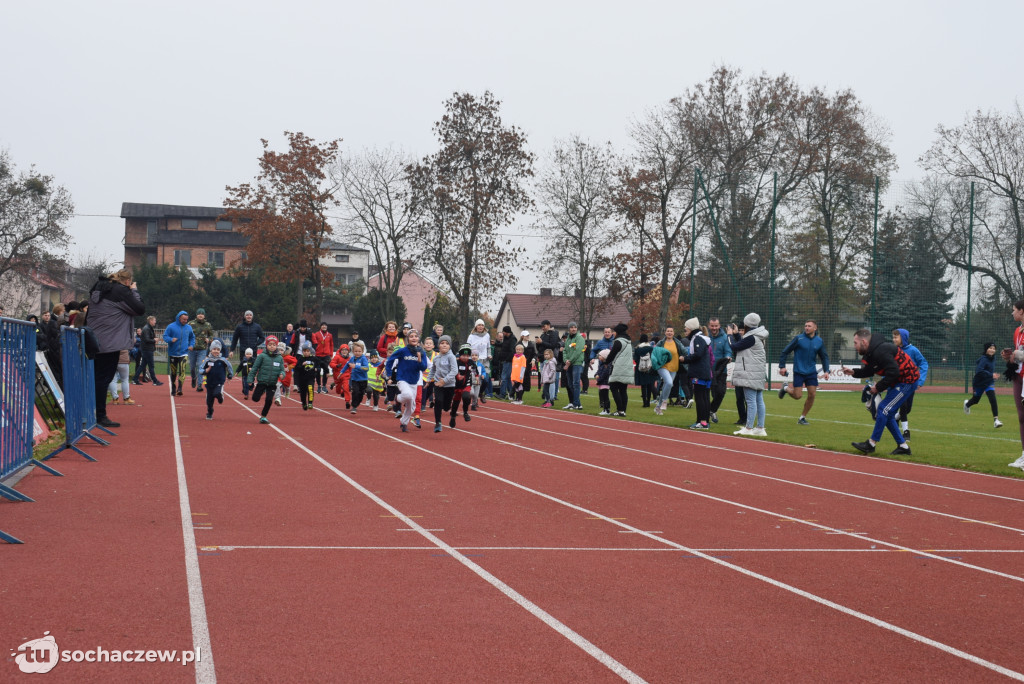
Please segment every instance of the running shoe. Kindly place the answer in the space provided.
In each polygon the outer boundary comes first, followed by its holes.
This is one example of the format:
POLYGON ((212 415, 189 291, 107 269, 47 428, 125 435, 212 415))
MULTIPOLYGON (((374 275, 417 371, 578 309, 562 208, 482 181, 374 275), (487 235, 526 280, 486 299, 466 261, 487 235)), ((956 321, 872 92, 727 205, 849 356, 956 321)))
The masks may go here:
POLYGON ((875 450, 875 446, 871 445, 867 440, 863 442, 852 442, 851 445, 858 450, 864 453, 873 453, 875 450))
POLYGON ((896 455, 894 456, 905 455, 912 455, 911 449, 909 444, 905 443, 901 445, 898 445, 896 449, 891 452, 890 455, 896 455))
POLYGON ((471 416, 468 412, 464 411, 463 414, 464 420, 465 422, 469 422, 471 420, 471 416))
POLYGON ((994 428, 999 428, 1003 426, 1003 423, 997 418, 994 419, 994 425, 993 423, 994 428))
MULTIPOLYGON (((550 402, 546 402, 541 406, 544 408, 550 408, 552 407, 552 403, 550 402)), ((474 406, 472 410, 476 410, 474 406)))
POLYGON ((716 412, 711 412, 710 415, 710 419, 712 423, 718 423, 718 417, 716 412))
POLYGON ((963 403, 963 411, 966 415, 970 415, 971 409, 968 403, 970 399, 966 399, 963 403))
POLYGON ((401 432, 406 433, 408 432, 408 428, 406 424, 400 424, 400 426, 401 432))
POLYGON ((265 417, 261 417, 259 420, 260 424, 269 424, 269 420, 265 417))
POLYGON ((456 426, 456 418, 454 415, 450 417, 449 424, 451 428, 455 428, 456 426))
POLYGON ((764 428, 755 427, 751 432, 751 436, 767 437, 767 433, 764 428))
POLYGON ((421 428, 421 422, 419 417, 414 417, 413 422, 416 428, 421 428))
POLYGON ((738 430, 733 432, 733 435, 742 435, 747 436, 753 434, 753 430, 743 427, 738 430))
POLYGON ((441 423, 436 423, 433 431, 434 433, 438 433, 442 432, 442 428, 441 423))
POLYGON ((597 415, 602 416, 606 416, 611 415, 609 411, 607 410, 603 410, 597 415))
POLYGON ((781 400, 786 396, 788 388, 788 383, 783 383, 783 384, 778 392, 778 396, 781 400))
POLYGON ((698 430, 702 430, 706 431, 709 430, 709 426, 705 423, 695 422, 689 426, 689 429, 698 430))
POLYGON ((801 416, 798 420, 797 423, 800 425, 810 425, 805 416, 801 416))

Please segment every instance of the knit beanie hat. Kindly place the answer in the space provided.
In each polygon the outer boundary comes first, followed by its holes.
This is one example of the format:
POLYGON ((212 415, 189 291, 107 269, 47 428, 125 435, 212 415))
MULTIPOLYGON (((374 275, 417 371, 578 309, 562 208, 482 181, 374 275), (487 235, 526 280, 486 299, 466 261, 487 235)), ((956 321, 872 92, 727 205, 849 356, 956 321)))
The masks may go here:
POLYGON ((447 342, 450 346, 451 344, 451 337, 448 335, 441 335, 438 340, 439 345, 442 342, 447 342))
POLYGON ((251 355, 253 354, 253 350, 251 347, 247 347, 244 353, 247 355, 251 355))
POLYGON ((983 345, 983 354, 986 354, 988 349, 991 347, 995 347, 996 345, 995 343, 990 341, 991 342, 985 342, 983 345))
POLYGON ((221 350, 223 346, 222 342, 218 339, 214 339, 210 344, 210 349, 212 350, 214 349, 221 350))
POLYGON ((507 325, 502 328, 502 332, 512 334, 512 328, 507 325))
POLYGON ((685 321, 684 328, 688 330, 698 330, 700 327, 699 321, 697 317, 693 317, 685 321))
POLYGON ((271 335, 265 338, 265 344, 269 345, 271 343, 278 344, 279 342, 278 338, 273 335, 271 335))
POLYGON ((612 329, 618 337, 624 334, 628 331, 628 326, 623 323, 619 323, 612 329))
POLYGON ((477 326, 482 325, 486 326, 485 322, 481 319, 477 319, 474 324, 474 328, 477 326))
POLYGON ((743 320, 744 326, 749 329, 755 328, 759 326, 761 322, 761 319, 759 315, 755 313, 749 313, 743 320))

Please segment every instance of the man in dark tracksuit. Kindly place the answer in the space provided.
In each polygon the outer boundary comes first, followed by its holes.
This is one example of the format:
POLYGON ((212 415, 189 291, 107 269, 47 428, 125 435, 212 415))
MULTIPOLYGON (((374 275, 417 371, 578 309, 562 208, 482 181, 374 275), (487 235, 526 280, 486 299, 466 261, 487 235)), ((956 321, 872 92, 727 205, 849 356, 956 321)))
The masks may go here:
POLYGON ((861 329, 854 334, 854 348, 862 357, 863 367, 856 369, 844 368, 842 372, 862 379, 877 374, 884 376, 870 390, 872 395, 888 390, 877 408, 875 426, 870 439, 864 442, 853 442, 852 446, 864 453, 872 453, 886 427, 899 445, 890 455, 911 455, 910 447, 899 428, 896 418, 900 407, 912 393, 919 376, 918 368, 906 353, 880 334, 872 334, 868 329, 861 329))

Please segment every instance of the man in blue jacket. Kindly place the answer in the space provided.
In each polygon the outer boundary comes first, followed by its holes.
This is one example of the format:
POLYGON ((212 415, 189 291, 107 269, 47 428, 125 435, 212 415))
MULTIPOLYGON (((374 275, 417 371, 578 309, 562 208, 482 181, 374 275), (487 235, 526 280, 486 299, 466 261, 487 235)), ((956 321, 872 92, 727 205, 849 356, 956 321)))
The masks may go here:
POLYGON ((728 365, 732 360, 732 351, 729 341, 729 335, 722 329, 720 321, 717 317, 709 320, 708 325, 710 344, 714 360, 713 375, 713 380, 711 392, 710 420, 714 423, 718 422, 717 412, 727 392, 727 383, 728 365))
POLYGON ((806 418, 814 403, 818 381, 818 373, 815 358, 821 357, 824 378, 828 380, 830 373, 829 360, 822 340, 817 334, 817 324, 812 320, 807 320, 804 326, 804 332, 794 338, 782 351, 779 363, 779 372, 784 378, 787 374, 786 361, 789 354, 793 351, 794 361, 792 388, 789 383, 784 383, 778 393, 780 400, 788 394, 798 400, 802 397, 804 384, 807 386, 808 394, 800 417, 797 422, 801 425, 810 425, 806 418))
POLYGON ((170 323, 165 329, 163 337, 168 346, 168 372, 170 379, 172 396, 182 396, 184 379, 188 371, 188 352, 192 350, 195 344, 195 336, 193 328, 188 323, 189 317, 187 311, 183 310, 177 314, 175 322, 170 323))
POLYGON ((909 330, 898 328, 892 331, 893 343, 904 351, 918 367, 920 377, 913 387, 908 397, 900 407, 899 414, 900 428, 905 438, 909 440, 910 436, 909 425, 907 417, 911 411, 914 395, 917 389, 924 385, 928 370, 928 364, 922 353, 913 345, 909 341, 909 330))

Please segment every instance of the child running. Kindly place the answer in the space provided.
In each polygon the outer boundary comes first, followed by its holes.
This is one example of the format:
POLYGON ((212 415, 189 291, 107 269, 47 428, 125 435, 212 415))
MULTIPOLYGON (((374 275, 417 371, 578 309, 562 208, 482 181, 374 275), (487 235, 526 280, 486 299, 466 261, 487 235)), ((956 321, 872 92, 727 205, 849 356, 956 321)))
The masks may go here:
MULTIPOLYGON (((369 361, 364 354, 364 347, 360 341, 355 341, 352 348, 352 355, 341 370, 341 374, 349 373, 349 384, 351 396, 351 415, 356 414, 366 392, 368 377, 369 361)), ((349 401, 345 405, 349 407, 349 401)))
POLYGON ((291 347, 284 345, 282 358, 285 366, 285 375, 279 382, 276 389, 275 398, 275 402, 277 406, 281 406, 283 398, 288 398, 292 384, 293 378, 293 371, 299 360, 293 355, 293 351, 291 347))
POLYGON ((223 403, 223 387, 227 380, 234 377, 230 363, 221 356, 222 344, 220 340, 215 339, 210 343, 209 354, 206 358, 201 369, 201 380, 206 389, 207 420, 212 420, 214 411, 213 406, 215 398, 218 403, 223 403))
POLYGON ((998 408, 996 398, 994 382, 994 359, 996 352, 996 346, 994 342, 986 342, 983 347, 983 353, 976 363, 975 372, 972 383, 973 387, 973 396, 964 401, 963 409, 965 414, 970 414, 970 407, 979 403, 983 394, 988 397, 994 421, 993 428, 999 428, 1003 425, 998 416, 998 408))
MULTIPOLYGON (((410 329, 406 334, 406 346, 397 348, 388 358, 386 367, 394 367, 397 387, 398 398, 402 411, 400 418, 400 427, 402 432, 408 432, 408 424, 412 418, 415 407, 418 383, 422 381, 421 372, 426 369, 426 360, 424 350, 419 345, 419 332, 410 329)), ((417 428, 421 427, 419 420, 415 420, 415 424, 417 428)))
POLYGON ((557 376, 557 364, 554 358, 553 350, 549 349, 545 349, 544 354, 544 360, 541 369, 540 378, 542 385, 542 397, 544 400, 543 408, 550 408, 554 405, 555 383, 557 376))
POLYGON ((261 397, 265 396, 263 408, 261 413, 260 424, 269 424, 267 416, 274 399, 277 383, 285 377, 286 372, 283 359, 278 352, 278 338, 272 335, 267 337, 265 341, 266 351, 258 356, 250 372, 248 380, 253 387, 252 397, 254 402, 259 402, 261 397))
POLYGON ((472 363, 476 366, 476 371, 473 376, 471 392, 472 403, 471 404, 471 410, 476 411, 479 403, 486 403, 485 399, 481 397, 481 391, 490 381, 486 373, 485 365, 480 359, 479 353, 474 351, 471 357, 472 363))
POLYGON ((463 416, 466 422, 470 421, 469 409, 473 387, 479 387, 479 378, 476 364, 471 358, 471 346, 467 343, 460 347, 457 362, 458 373, 455 378, 454 392, 452 398, 450 419, 449 424, 453 429, 456 425, 456 419, 461 403, 463 416), (466 391, 468 386, 471 391, 466 391))
POLYGON ((429 408, 433 408, 434 404, 433 399, 433 384, 431 376, 434 358, 439 354, 435 349, 433 340, 429 336, 423 340, 422 345, 426 353, 428 364, 428 368, 423 374, 423 383, 421 397, 418 401, 418 406, 426 405, 429 408))
POLYGON ((372 407, 375 412, 379 410, 379 401, 384 389, 384 364, 381 360, 376 349, 372 349, 369 356, 369 361, 367 385, 367 394, 372 403, 372 407))
POLYGON ((318 381, 321 367, 320 361, 314 354, 314 349, 311 341, 304 341, 301 346, 301 355, 293 372, 296 385, 301 399, 302 409, 306 411, 313 407, 314 392, 318 391, 316 386, 318 381))
POLYGON ((338 395, 344 396, 346 403, 346 409, 351 408, 351 397, 349 381, 350 381, 351 371, 348 367, 348 361, 350 357, 350 349, 348 344, 342 344, 330 363, 331 368, 334 376, 334 387, 338 395))
POLYGON ((243 357, 234 373, 242 379, 242 385, 243 399, 248 400, 250 389, 250 384, 248 381, 248 376, 251 370, 254 360, 253 352, 252 348, 246 348, 243 357))
POLYGON ((451 405, 458 371, 458 362, 455 355, 451 353, 451 338, 447 335, 442 335, 438 342, 439 351, 434 358, 430 375, 432 379, 431 384, 434 388, 434 411, 435 421, 434 434, 442 431, 441 419, 444 412, 451 405))

